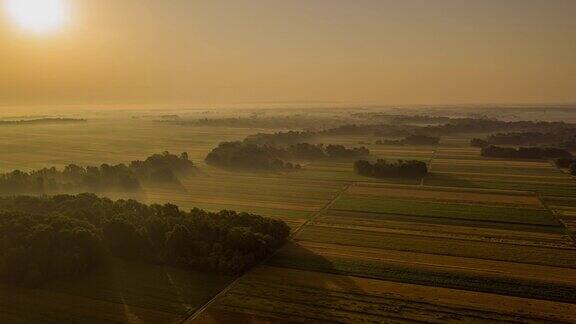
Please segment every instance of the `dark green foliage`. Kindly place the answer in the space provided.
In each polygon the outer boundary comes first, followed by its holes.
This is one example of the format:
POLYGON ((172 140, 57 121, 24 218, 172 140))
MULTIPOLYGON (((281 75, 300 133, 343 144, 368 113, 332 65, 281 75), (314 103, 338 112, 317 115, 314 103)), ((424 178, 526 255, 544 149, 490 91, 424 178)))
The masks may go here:
POLYGON ((428 168, 426 163, 421 161, 413 160, 406 161, 402 160, 393 163, 389 163, 385 160, 379 159, 374 163, 368 162, 370 161, 360 160, 355 162, 354 167, 355 172, 361 175, 380 178, 396 177, 407 178, 423 178, 428 172, 428 168))
POLYGON ((575 143, 576 139, 576 128, 558 128, 548 132, 538 132, 534 131, 524 132, 514 132, 493 134, 487 137, 486 140, 489 144, 496 145, 525 145, 529 146, 548 145, 558 145, 563 148, 567 148, 575 143))
POLYGON ((205 160, 208 164, 225 168, 238 169, 269 170, 277 171, 284 170, 289 170, 300 167, 283 161, 278 157, 283 155, 285 151, 266 145, 264 146, 236 141, 238 142, 225 142, 221 143, 208 154, 205 160))
POLYGON ((14 212, 5 212, 0 214, 0 280, 28 286, 35 286, 53 278, 75 276, 86 273, 102 261, 103 250, 95 227, 85 221, 68 217, 42 214, 34 214, 14 212))
POLYGON ((290 146, 285 154, 290 158, 298 160, 317 160, 329 158, 336 159, 355 158, 369 155, 370 151, 364 147, 352 148, 348 149, 342 145, 329 145, 325 146, 321 144, 298 143, 290 146))
POLYGON ((35 194, 80 191, 101 192, 111 190, 118 190, 130 192, 135 192, 141 190, 141 181, 164 182, 172 182, 176 180, 178 175, 185 175, 191 173, 194 169, 194 164, 188 160, 187 153, 182 153, 180 157, 166 152, 162 154, 156 154, 143 161, 132 161, 128 167, 124 164, 111 165, 103 164, 99 167, 83 167, 73 164, 68 165, 61 171, 53 167, 27 172, 23 172, 18 170, 0 175, 0 194, 35 194))
POLYGON ((284 222, 246 213, 227 211, 212 213, 197 209, 186 212, 173 205, 145 205, 132 200, 122 200, 114 201, 91 194, 81 194, 76 196, 66 195, 37 197, 19 196, 0 198, 0 280, 16 284, 38 285, 53 278, 80 275, 91 270, 103 262, 107 254, 127 259, 176 265, 191 270, 210 271, 226 274, 239 274, 269 255, 284 243, 290 232, 289 228, 284 222))
POLYGON ((470 144, 472 147, 476 147, 483 148, 488 146, 489 144, 486 140, 478 139, 479 138, 475 138, 471 140, 470 144))
POLYGON ((370 154, 370 152, 367 148, 363 147, 354 148, 348 149, 341 145, 328 145, 325 149, 327 155, 331 158, 353 158, 362 156, 366 156, 370 154))
POLYGON ((491 145, 482 149, 481 155, 485 157, 510 158, 521 159, 536 159, 557 158, 570 157, 573 155, 571 153, 563 149, 555 148, 524 147, 517 148, 503 147, 499 147, 491 145))
POLYGON ((304 160, 315 160, 331 158, 335 159, 346 158, 354 158, 369 155, 370 151, 364 147, 354 148, 349 149, 341 145, 329 145, 302 143, 293 144, 286 148, 279 146, 254 144, 246 141, 242 142, 225 142, 221 143, 207 155, 206 160, 208 164, 231 169, 254 169, 279 171, 286 170, 300 169, 300 165, 289 162, 285 162, 285 160, 299 161, 304 160))
POLYGON ((180 175, 186 175, 190 173, 194 170, 194 164, 190 161, 187 153, 185 152, 181 153, 180 156, 175 155, 165 151, 163 154, 155 154, 149 157, 144 161, 135 161, 131 162, 129 167, 132 172, 140 179, 158 182, 172 182, 180 175))
POLYGON ((400 140, 390 140, 378 141, 377 144, 396 145, 438 145, 440 141, 440 137, 429 136, 423 135, 410 135, 400 140))
POLYGON ((576 162, 574 162, 570 165, 569 170, 570 174, 574 176, 576 176, 576 162))
POLYGON ((562 168, 565 169, 570 168, 571 164, 576 162, 576 159, 572 158, 560 158, 555 160, 555 164, 558 168, 562 168))

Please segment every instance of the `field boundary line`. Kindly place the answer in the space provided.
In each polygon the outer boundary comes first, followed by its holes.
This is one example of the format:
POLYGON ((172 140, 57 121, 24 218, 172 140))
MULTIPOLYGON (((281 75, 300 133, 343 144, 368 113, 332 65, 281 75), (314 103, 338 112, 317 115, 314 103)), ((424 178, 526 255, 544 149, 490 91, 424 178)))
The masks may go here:
MULTIPOLYGON (((240 282, 240 280, 254 271, 255 269, 268 262, 282 247, 281 247, 272 254, 251 269, 234 280, 227 286, 203 305, 191 314, 186 314, 181 322, 181 323, 186 324, 192 323, 221 297, 225 295, 240 282)), ((293 240, 298 233, 301 232, 304 227, 312 222, 321 215, 333 205, 348 189, 354 185, 354 182, 349 182, 344 185, 331 200, 328 201, 321 209, 316 212, 307 220, 291 233, 288 240, 293 240)))

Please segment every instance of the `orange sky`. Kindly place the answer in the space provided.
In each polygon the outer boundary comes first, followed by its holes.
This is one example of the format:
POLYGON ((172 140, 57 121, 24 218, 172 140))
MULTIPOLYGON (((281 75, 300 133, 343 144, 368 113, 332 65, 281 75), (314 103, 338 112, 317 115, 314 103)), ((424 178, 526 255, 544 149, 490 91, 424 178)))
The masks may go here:
POLYGON ((239 104, 283 102, 322 102, 396 104, 576 102, 576 0, 344 0, 227 0, 205 1, 177 0, 67 0, 71 7, 70 21, 60 32, 43 35, 32 34, 15 27, 0 6, 0 106, 42 104, 239 104))

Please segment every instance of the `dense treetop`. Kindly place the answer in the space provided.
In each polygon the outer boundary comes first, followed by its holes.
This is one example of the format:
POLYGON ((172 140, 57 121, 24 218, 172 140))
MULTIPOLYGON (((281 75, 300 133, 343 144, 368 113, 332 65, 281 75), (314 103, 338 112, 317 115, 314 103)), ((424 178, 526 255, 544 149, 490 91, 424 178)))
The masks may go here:
POLYGON ((516 145, 539 146, 553 145, 565 149, 576 149, 576 128, 562 128, 553 131, 544 133, 542 132, 519 132, 499 133, 488 135, 485 140, 479 139, 474 139, 475 143, 479 143, 483 142, 491 145, 516 145))
POLYGON ((289 233, 289 227, 283 222, 251 214, 228 211, 213 213, 197 209, 185 212, 174 205, 145 205, 132 200, 122 200, 114 201, 91 194, 65 195, 46 197, 15 196, 0 198, 0 281, 25 285, 38 285, 54 278, 81 275, 104 263, 108 255, 145 262, 163 263, 200 271, 211 271, 227 274, 237 274, 244 271, 267 256, 284 243, 289 233))
POLYGON ((359 160, 354 163, 354 169, 356 173, 366 176, 380 178, 423 178, 428 172, 428 168, 425 162, 414 160, 399 160, 396 162, 388 162, 382 159, 379 159, 374 163, 364 160, 359 160))
POLYGON ((330 145, 303 143, 293 144, 287 147, 268 145, 260 145, 249 142, 241 142, 227 142, 221 143, 207 155, 206 162, 211 165, 227 168, 236 169, 250 169, 273 170, 277 171, 299 169, 300 165, 296 161, 305 161, 325 159, 344 159, 355 158, 369 155, 370 151, 366 147, 351 148, 347 148, 341 145, 330 145))
POLYGON ((394 145, 438 145, 440 142, 440 137, 429 136, 423 135, 411 135, 399 140, 378 140, 375 144, 394 145))

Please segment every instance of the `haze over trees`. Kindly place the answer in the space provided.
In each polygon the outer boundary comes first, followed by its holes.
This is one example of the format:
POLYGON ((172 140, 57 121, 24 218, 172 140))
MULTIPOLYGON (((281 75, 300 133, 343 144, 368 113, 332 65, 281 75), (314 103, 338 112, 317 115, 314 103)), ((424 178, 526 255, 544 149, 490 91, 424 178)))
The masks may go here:
POLYGON ((0 126, 19 125, 27 125, 48 124, 52 124, 75 123, 84 123, 88 121, 86 119, 68 118, 62 118, 46 117, 44 118, 29 119, 9 120, 0 120, 0 126))
POLYGON ((225 142, 221 143, 208 154, 206 158, 206 162, 211 165, 233 169, 254 169, 279 171, 284 170, 292 170, 302 168, 296 161, 307 161, 327 159, 347 159, 370 155, 370 151, 366 147, 351 148, 347 148, 342 145, 330 145, 303 143, 294 144, 287 147, 254 144, 250 142, 238 142, 225 142))
POLYGON ((215 272, 225 274, 239 274, 259 262, 284 243, 289 233, 289 227, 283 222, 251 214, 228 211, 213 213, 197 209, 185 212, 174 205, 145 205, 132 200, 122 200, 114 201, 91 194, 65 195, 46 197, 15 196, 0 198, 0 281, 27 286, 38 286, 52 279, 83 275, 104 264, 110 256, 144 262, 168 264, 192 270, 215 272))
POLYGON ((208 154, 205 160, 207 164, 224 168, 234 169, 259 170, 268 170, 277 171, 299 169, 300 165, 290 163, 284 161, 279 158, 282 154, 281 150, 268 145, 264 146, 236 141, 238 142, 225 142, 221 143, 208 154))
POLYGON ((114 165, 104 164, 98 167, 91 166, 85 167, 71 164, 60 170, 54 167, 25 172, 18 170, 0 175, 0 194, 6 195, 11 194, 34 194, 88 191, 93 192, 115 191, 136 192, 141 190, 142 182, 167 183, 172 183, 180 176, 190 175, 195 169, 193 162, 188 159, 188 155, 184 152, 179 156, 165 152, 161 154, 155 154, 142 161, 132 161, 129 165, 121 164, 114 165))
POLYGON ((491 145, 513 145, 542 146, 551 145, 566 149, 572 149, 576 148, 576 128, 561 128, 547 133, 537 132, 517 132, 490 134, 485 140, 479 139, 475 139, 472 141, 482 141, 491 145))

